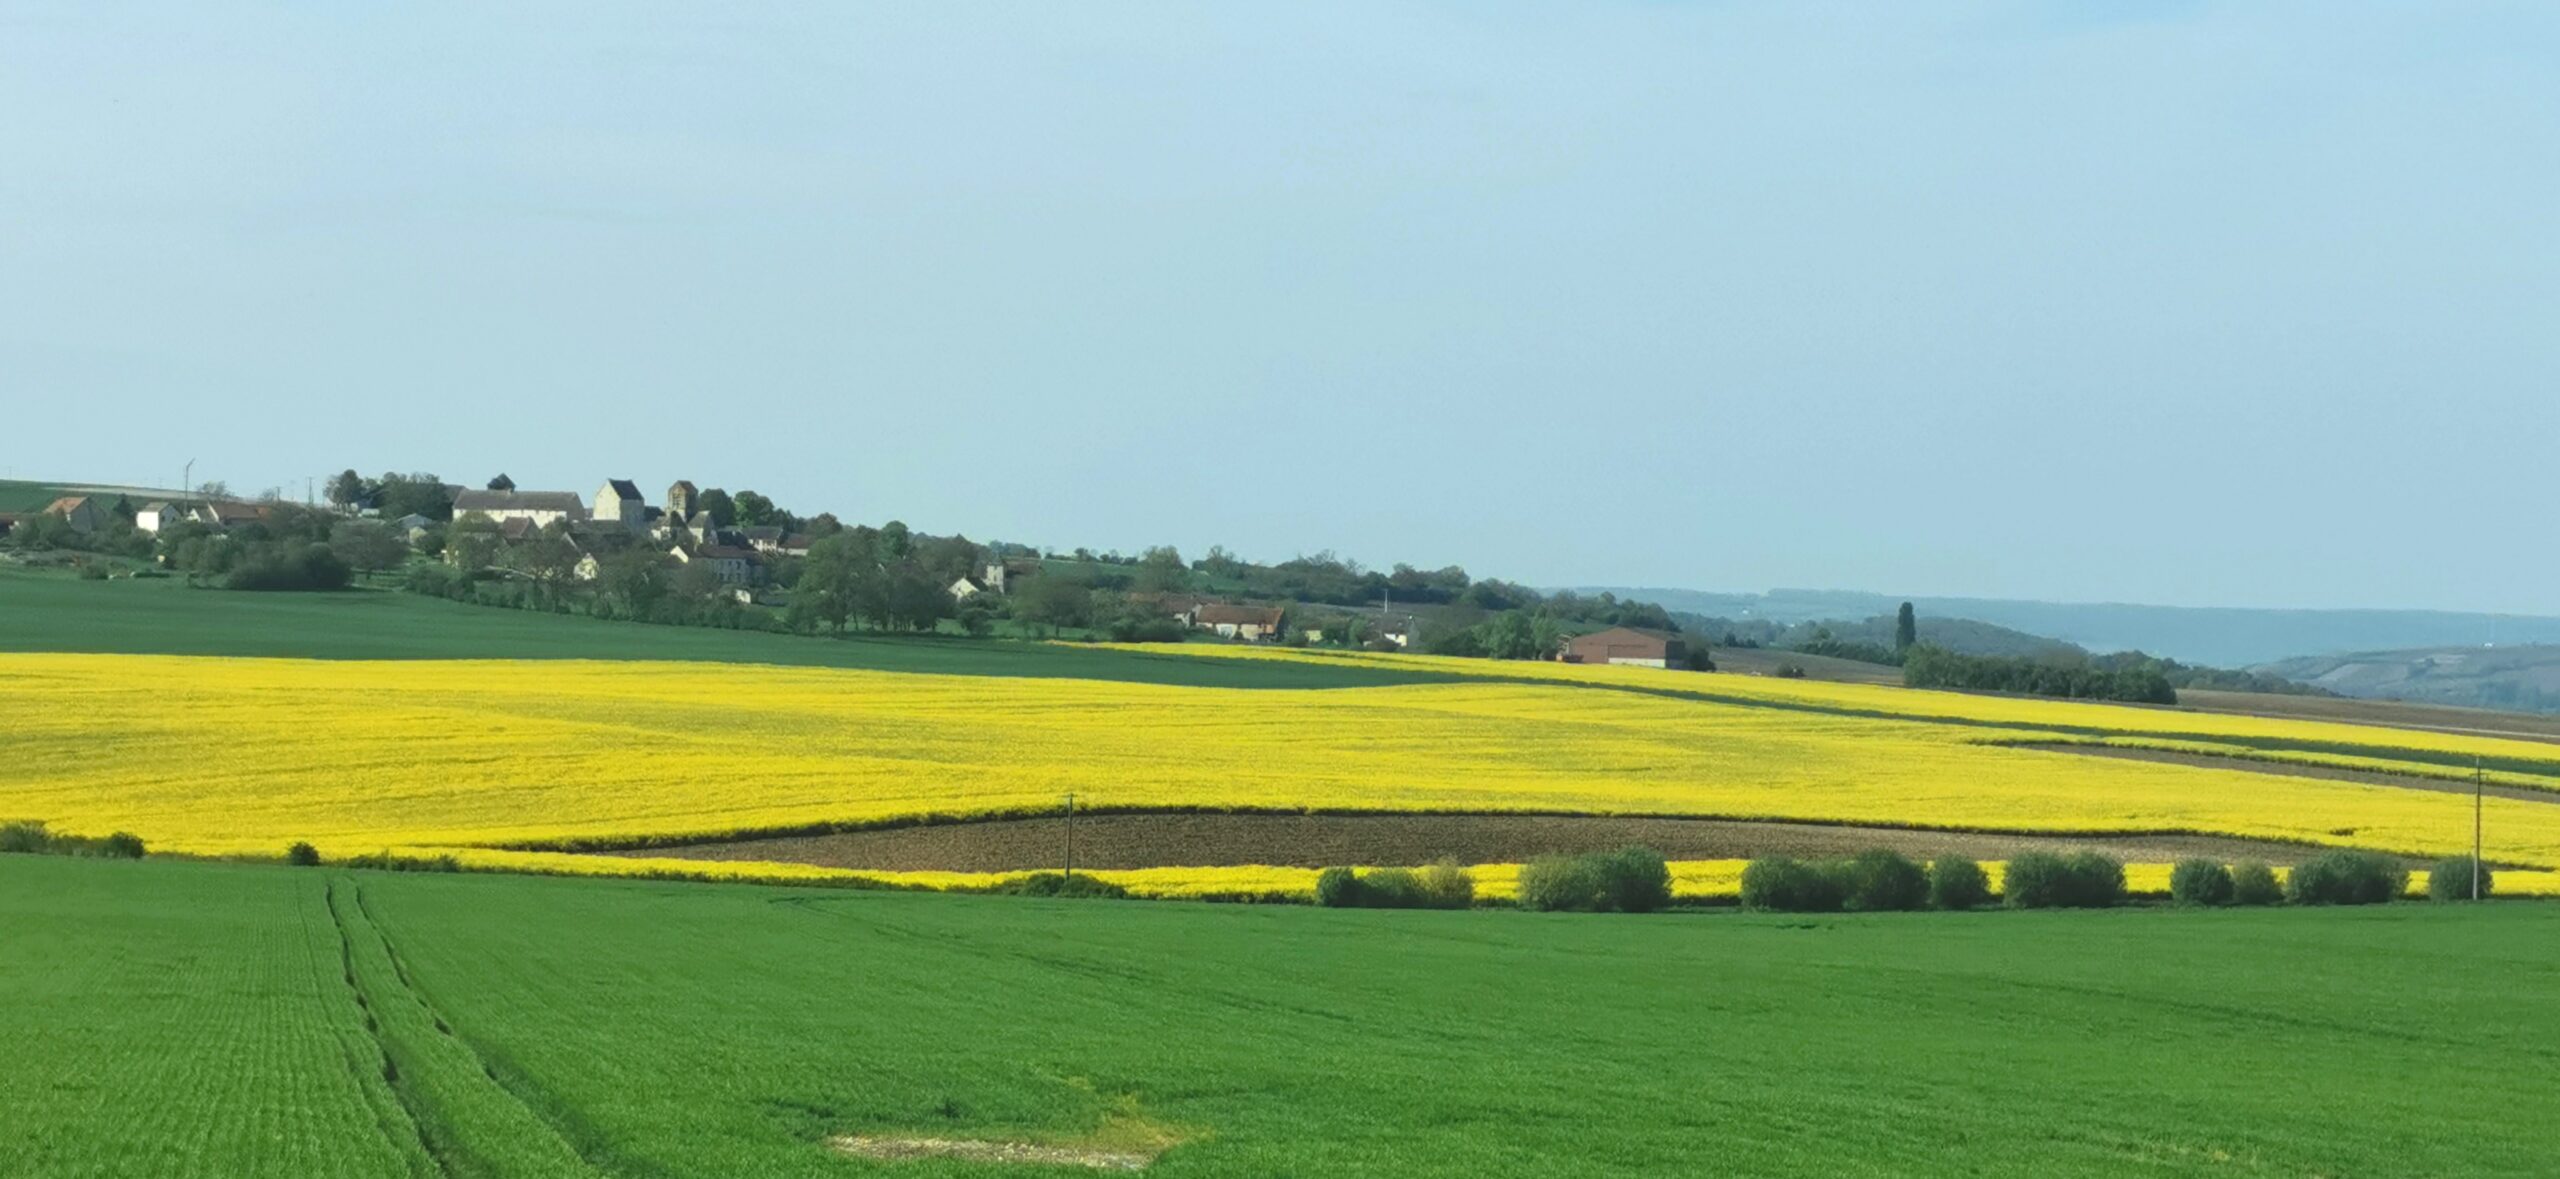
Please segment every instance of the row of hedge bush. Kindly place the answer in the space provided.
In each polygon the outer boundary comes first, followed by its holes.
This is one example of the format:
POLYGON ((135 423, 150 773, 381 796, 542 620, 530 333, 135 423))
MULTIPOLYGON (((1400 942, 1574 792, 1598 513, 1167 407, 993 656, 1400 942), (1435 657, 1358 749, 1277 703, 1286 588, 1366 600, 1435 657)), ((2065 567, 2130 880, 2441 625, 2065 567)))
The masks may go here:
MULTIPOLYGON (((1523 908, 1539 911, 1647 913, 1671 904, 1670 872, 1664 857, 1649 848, 1631 847, 1610 852, 1541 857, 1521 866, 1517 902, 1523 908)), ((1469 871, 1450 860, 1424 869, 1382 868, 1363 872, 1347 867, 1328 868, 1319 874, 1315 885, 1316 902, 1325 907, 1464 909, 1475 903, 1475 882, 1469 871)))
POLYGON ((1385 868, 1361 872, 1345 867, 1327 868, 1318 875, 1315 888, 1317 903, 1327 907, 1345 908, 1438 909, 1466 909, 1474 903, 1475 883, 1470 872, 1450 860, 1423 869, 1385 868))
POLYGON ((142 859, 146 854, 146 846, 140 836, 121 831, 102 837, 86 837, 51 832, 42 821, 14 821, 0 825, 0 853, 61 855, 125 859, 142 859))
MULTIPOLYGON (((1740 900, 1746 908, 1787 912, 1958 910, 1976 908, 1992 900, 1986 874, 1977 862, 1961 857, 1941 857, 1925 867, 1897 853, 1878 849, 1848 859, 1806 862, 1783 856, 1755 859, 1744 869, 1740 900)), ((2397 859, 2374 852, 2340 849, 2320 853, 2294 869, 2280 886, 2273 868, 2254 860, 2232 865, 2201 858, 2182 860, 2171 870, 2171 900, 2186 906, 2375 904, 2396 900, 2405 893, 2409 874, 2397 859)), ((2093 851, 2068 854, 2024 853, 2008 861, 2000 901, 2015 909, 2113 907, 2127 897, 2122 863, 2093 851)), ((2474 863, 2468 855, 2441 860, 2430 874, 2429 895, 2440 902, 2471 898, 2474 863)), ((2492 895, 2493 874, 2483 865, 2479 871, 2479 896, 2492 895)))
MULTIPOLYGON (((2280 887, 2271 868, 2262 863, 2245 862, 2227 867, 2210 859, 2185 859, 2172 868, 2171 900, 2184 906, 2267 905, 2281 901, 2305 905, 2351 905, 2389 903, 2406 895, 2409 873, 2398 859, 2375 852, 2341 849, 2322 852, 2294 868, 2280 887)), ((2428 893, 2432 900, 2443 902, 2470 900, 2473 894, 2475 860, 2468 855, 2443 858, 2430 871, 2428 893)), ((2477 868, 2478 896, 2484 899, 2494 894, 2494 872, 2482 863, 2477 868)))

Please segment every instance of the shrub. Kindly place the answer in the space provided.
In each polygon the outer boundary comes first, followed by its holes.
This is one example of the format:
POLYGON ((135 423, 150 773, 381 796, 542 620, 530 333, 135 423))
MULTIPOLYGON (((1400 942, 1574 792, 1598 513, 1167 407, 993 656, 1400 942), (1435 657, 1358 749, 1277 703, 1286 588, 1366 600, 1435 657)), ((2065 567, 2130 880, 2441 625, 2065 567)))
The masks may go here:
POLYGON ((2070 903, 2069 870, 2060 857, 2048 853, 2030 852, 2013 856, 2006 865, 2002 890, 2004 905, 2014 909, 2062 907, 2070 903))
POLYGON ((1593 856, 1601 882, 1601 906, 1604 910, 1628 913, 1648 913, 1667 907, 1671 902, 1670 876, 1666 860, 1660 853, 1645 847, 1627 847, 1614 852, 1593 856))
POLYGON ((2218 906, 2231 903, 2234 893, 2234 879, 2231 871, 2219 862, 2200 858, 2188 858, 2177 863, 2172 870, 2170 888, 2172 900, 2178 904, 2188 906, 2218 906))
POLYGON ((1595 911, 1601 903, 1605 886, 1598 866, 1590 856, 1548 856, 1535 859, 1521 867, 1517 896, 1522 907, 1540 911, 1595 911))
MULTIPOLYGON (((2444 858, 2436 862, 2429 874, 2429 897, 2437 901, 2464 901, 2473 899, 2474 858, 2469 855, 2444 858)), ((2486 899, 2493 895, 2494 875, 2484 862, 2478 866, 2478 898, 2486 899)))
POLYGON ((0 825, 0 853, 38 854, 49 850, 50 841, 45 823, 36 821, 14 821, 0 825))
POLYGON ((1051 872, 1040 872, 996 884, 987 891, 999 894, 1037 897, 1125 899, 1131 896, 1125 887, 1087 874, 1073 875, 1051 872))
POLYGON ((2121 863, 2095 852, 2078 852, 2067 857, 2031 851, 2017 856, 2008 863, 2003 890, 2005 904, 2012 908, 2108 907, 2120 902, 2125 889, 2121 863))
POLYGON ((147 854, 144 842, 139 836, 129 832, 118 831, 111 834, 97 844, 97 854, 110 858, 141 859, 147 854))
POLYGON ((2072 903, 2079 907, 2101 908, 2114 906, 2122 901, 2126 890, 2123 868, 2119 861, 2098 853, 2083 851, 2066 857, 2065 864, 2071 880, 2074 899, 2072 903))
POLYGON ((2232 889, 2230 904, 2246 906, 2262 906, 2278 904, 2283 898, 2283 889, 2272 868, 2263 862, 2252 860, 2238 863, 2231 867, 2232 889))
POLYGON ((237 590, 272 591, 340 590, 349 586, 353 570, 325 544, 311 544, 296 550, 285 544, 261 545, 227 573, 224 583, 227 588, 237 590))
POLYGON ((2393 901, 2405 891, 2408 872, 2395 859, 2372 852, 2341 849, 2321 853, 2293 869, 2285 889, 2289 900, 2298 904, 2375 904, 2393 901))
POLYGON ((298 866, 317 866, 321 864, 321 858, 316 848, 308 842, 295 842, 289 846, 286 855, 287 864, 298 866))
POLYGON ((1838 910, 1845 901, 1839 879, 1816 865, 1783 856, 1757 858, 1747 865, 1741 878, 1740 899, 1746 908, 1783 912, 1829 912, 1838 910))
POLYGON ((1924 868, 1898 853, 1883 848, 1862 853, 1841 865, 1837 870, 1844 907, 1852 911, 1908 911, 1924 908, 1929 901, 1930 883, 1924 868))
POLYGON ((1370 871, 1359 878, 1363 906, 1375 908, 1424 908, 1426 898, 1421 878, 1411 870, 1402 868, 1384 868, 1370 871))
POLYGON ((1360 903, 1360 884, 1353 870, 1346 867, 1329 867, 1319 873, 1315 885, 1316 902, 1321 906, 1342 908, 1357 907, 1360 903))
POLYGON ((1954 856, 1941 856, 1931 864, 1929 879, 1929 901, 1933 907, 1944 910, 1968 910, 1987 903, 1991 896, 1987 875, 1973 859, 1954 856))
POLYGON ((1426 901, 1432 908, 1465 909, 1472 906, 1475 893, 1475 883, 1472 874, 1453 860, 1443 860, 1422 872, 1420 879, 1426 901))

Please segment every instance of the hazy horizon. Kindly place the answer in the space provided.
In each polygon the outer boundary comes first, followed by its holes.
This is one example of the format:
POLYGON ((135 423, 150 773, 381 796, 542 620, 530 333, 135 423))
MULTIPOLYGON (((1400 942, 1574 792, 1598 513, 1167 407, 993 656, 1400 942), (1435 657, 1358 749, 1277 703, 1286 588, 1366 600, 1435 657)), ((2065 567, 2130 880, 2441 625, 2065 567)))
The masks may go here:
POLYGON ((1744 593, 1796 585, 1919 597, 2555 615, 2560 556, 2516 533, 2560 428, 2560 237, 2550 225, 2560 9, 2533 5, 1948 4, 1904 6, 1389 4, 1258 10, 1167 6, 462 5, 403 10, 0 4, 0 385, 6 477, 168 484, 183 465, 246 493, 354 467, 589 492, 606 477, 758 489, 795 511, 1068 548, 1226 547, 1261 560, 1320 550, 1545 585, 1624 585, 1744 593))

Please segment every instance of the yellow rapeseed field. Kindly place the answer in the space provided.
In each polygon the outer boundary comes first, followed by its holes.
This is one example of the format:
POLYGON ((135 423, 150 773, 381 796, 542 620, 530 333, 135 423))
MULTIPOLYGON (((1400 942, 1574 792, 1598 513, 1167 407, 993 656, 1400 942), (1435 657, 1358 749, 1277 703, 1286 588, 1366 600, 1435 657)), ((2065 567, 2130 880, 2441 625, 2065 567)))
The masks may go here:
POLYGON ((2473 756, 2490 761, 2489 781, 2560 791, 2560 743, 2351 723, 2196 712, 2135 705, 2014 697, 1743 675, 1712 675, 1641 667, 1482 660, 1393 653, 1327 651, 1253 646, 1193 644, 1145 649, 1202 658, 1367 665, 1488 679, 1566 683, 1654 693, 1675 693, 1709 701, 1888 715, 1894 718, 1980 726, 1982 740, 2035 739, 2021 730, 2041 730, 2095 743, 2255 757, 2291 763, 2381 770, 2469 781, 2473 756), (2539 770, 2495 769, 2502 762, 2539 763, 2539 770))
MULTIPOLYGON (((1925 719, 1906 720, 1762 706, 1739 698, 1772 690, 1767 682, 1697 675, 1731 700, 1594 690, 1571 681, 1628 669, 1559 669, 1554 683, 1470 682, 1314 690, 1215 689, 1081 680, 965 677, 727 664, 539 661, 343 662, 135 656, 0 655, 0 818, 40 819, 82 834, 131 829, 160 849, 270 854, 307 839, 329 854, 720 833, 811 824, 1052 809, 1069 790, 1088 806, 1652 813, 2038 832, 2206 832, 2437 854, 2468 848, 2469 800, 2445 794, 1998 747, 2020 733, 1925 718, 1981 709, 2084 730, 2106 717, 2170 717, 2182 726, 2231 718, 1870 689, 1863 706, 1909 702, 1925 719)), ((2490 800, 2492 858, 2560 868, 2560 805, 2490 800)))

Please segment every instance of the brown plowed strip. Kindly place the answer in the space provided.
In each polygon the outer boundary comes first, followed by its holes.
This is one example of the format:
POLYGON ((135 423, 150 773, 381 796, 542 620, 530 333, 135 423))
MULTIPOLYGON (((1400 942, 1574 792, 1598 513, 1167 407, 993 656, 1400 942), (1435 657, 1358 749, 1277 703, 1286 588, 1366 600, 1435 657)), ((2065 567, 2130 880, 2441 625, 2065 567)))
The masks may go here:
MULTIPOLYGON (((2042 743, 2008 746, 2023 749, 2286 776, 2468 795, 2475 791, 2471 782, 2348 768, 2295 764, 2191 752, 2065 743, 2042 743)), ((2492 784, 2482 790, 2487 796, 2535 803, 2560 804, 2560 793, 2492 784)))
MULTIPOLYGON (((1081 816, 1074 823, 1076 866, 1096 869, 1257 864, 1285 866, 1420 865, 1450 857, 1467 864, 1520 862, 1540 855, 1648 846, 1675 860, 1742 859, 1775 854, 1827 858, 1883 847, 1921 858, 1945 854, 2004 860, 2019 852, 2093 849, 2129 862, 2165 862, 2192 855, 2293 864, 2318 849, 2210 836, 2071 837, 1695 819, 1477 815, 1344 816, 1236 814, 1120 814, 1081 816)), ((1059 818, 954 823, 638 850, 609 854, 730 861, 788 862, 873 871, 1010 871, 1059 868, 1065 854, 1065 823, 1059 818)))

